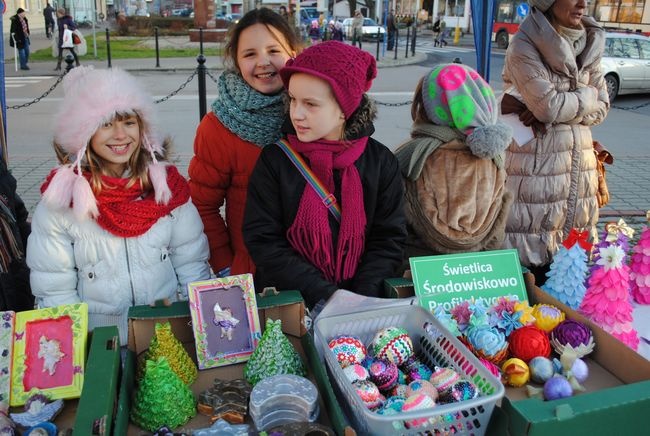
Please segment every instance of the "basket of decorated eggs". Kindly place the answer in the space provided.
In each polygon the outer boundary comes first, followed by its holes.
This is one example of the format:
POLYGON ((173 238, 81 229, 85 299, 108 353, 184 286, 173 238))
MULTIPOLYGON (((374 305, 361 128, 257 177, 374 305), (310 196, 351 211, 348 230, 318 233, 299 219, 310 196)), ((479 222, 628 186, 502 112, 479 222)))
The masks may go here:
POLYGON ((504 386, 455 336, 447 331, 430 312, 418 305, 396 305, 347 314, 322 316, 317 319, 314 328, 315 341, 322 351, 328 372, 341 396, 341 405, 347 412, 356 431, 360 434, 381 435, 431 433, 481 435, 485 433, 494 407, 505 392, 504 386))

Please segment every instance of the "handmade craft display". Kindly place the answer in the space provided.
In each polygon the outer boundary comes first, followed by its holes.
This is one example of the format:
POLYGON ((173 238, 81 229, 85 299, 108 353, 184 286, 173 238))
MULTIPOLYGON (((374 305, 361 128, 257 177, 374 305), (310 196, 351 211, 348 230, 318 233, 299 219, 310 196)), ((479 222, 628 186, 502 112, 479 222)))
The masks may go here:
POLYGON ((540 287, 547 293, 573 309, 577 309, 585 295, 586 289, 584 285, 588 270, 588 253, 590 253, 593 245, 588 241, 589 237, 589 231, 578 232, 574 227, 555 255, 550 267, 550 271, 546 273, 548 280, 540 287))
POLYGON ((569 319, 562 322, 555 327, 551 333, 550 338, 550 342, 556 352, 560 355, 564 354, 565 348, 569 347, 580 357, 587 355, 593 351, 595 344, 593 338, 593 334, 590 328, 583 323, 569 319))
POLYGON ((133 404, 130 415, 132 421, 141 428, 152 432, 164 425, 174 428, 184 424, 196 415, 196 402, 190 389, 171 368, 165 357, 160 357, 155 361, 147 359, 143 377, 136 390, 133 404))
POLYGON ((232 276, 188 283, 189 302, 196 347, 197 358, 199 369, 203 369, 243 362, 249 359, 258 344, 261 334, 252 275, 247 274, 232 276))
MULTIPOLYGON (((650 227, 644 226, 638 242, 633 249, 633 254, 631 255, 630 270, 630 278, 632 297, 637 303, 646 305, 650 304, 650 227)), ((646 214, 646 218, 650 223, 650 210, 646 214)))
POLYGON ((142 361, 143 365, 148 360, 157 361, 159 357, 165 357, 171 368, 185 384, 190 385, 196 380, 198 373, 196 366, 183 346, 173 333, 169 322, 155 323, 154 334, 151 340, 149 348, 145 354, 144 360, 142 361))
POLYGON ((11 419, 17 424, 24 428, 28 428, 33 427, 43 422, 50 421, 54 419, 59 414, 63 407, 63 400, 59 399, 51 402, 48 397, 42 394, 34 394, 28 398, 24 405, 24 411, 22 412, 10 413, 11 419))
POLYGON ((303 361, 295 348, 284 334, 282 330, 282 321, 279 319, 275 321, 269 318, 266 323, 265 331, 260 341, 249 360, 244 367, 244 378, 254 386, 260 381, 267 377, 280 374, 292 374, 300 376, 306 376, 306 369, 303 361))
POLYGON ((336 355, 340 365, 344 368, 348 366, 348 365, 359 364, 364 360, 367 354, 366 348, 359 338, 347 335, 342 335, 329 341, 328 346, 330 350, 336 355))
POLYGON ((524 385, 529 381, 531 376, 529 367, 523 360, 516 358, 510 358, 505 361, 502 366, 504 382, 514 387, 520 387, 524 385))
POLYGON ((7 410, 9 406, 11 379, 10 380, 13 354, 13 347, 15 316, 15 312, 11 311, 0 312, 0 409, 6 409, 1 405, 6 405, 7 410))
POLYGON ((85 352, 88 326, 88 309, 86 303, 79 303, 16 313, 15 323, 13 366, 11 373, 11 392, 10 405, 15 406, 23 405, 29 397, 38 392, 45 394, 52 400, 59 399, 78 398, 81 393, 84 375, 85 352))

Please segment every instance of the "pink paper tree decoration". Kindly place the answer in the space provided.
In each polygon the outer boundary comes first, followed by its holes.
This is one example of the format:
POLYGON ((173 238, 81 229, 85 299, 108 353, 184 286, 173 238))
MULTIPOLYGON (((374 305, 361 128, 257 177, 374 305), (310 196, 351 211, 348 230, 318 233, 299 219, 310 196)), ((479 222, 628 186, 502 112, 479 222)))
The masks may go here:
MULTIPOLYGON (((631 288, 632 296, 637 303, 646 305, 650 304, 650 228, 645 226, 637 244, 633 249, 632 259, 630 265, 631 272, 630 273, 631 288)), ((646 214, 647 219, 650 223, 650 210, 646 214)))
POLYGON ((550 267, 550 271, 546 274, 548 278, 542 289, 550 295, 573 309, 577 309, 582 301, 586 291, 584 282, 587 275, 587 266, 588 254, 591 250, 592 244, 588 242, 589 231, 579 232, 574 227, 554 257, 553 262, 550 267))
POLYGON ((632 306, 629 295, 629 267, 624 263, 625 253, 617 243, 599 249, 597 264, 601 267, 593 270, 588 280, 588 288, 579 309, 582 313, 608 332, 631 348, 637 350, 639 342, 637 331, 632 327, 632 306))

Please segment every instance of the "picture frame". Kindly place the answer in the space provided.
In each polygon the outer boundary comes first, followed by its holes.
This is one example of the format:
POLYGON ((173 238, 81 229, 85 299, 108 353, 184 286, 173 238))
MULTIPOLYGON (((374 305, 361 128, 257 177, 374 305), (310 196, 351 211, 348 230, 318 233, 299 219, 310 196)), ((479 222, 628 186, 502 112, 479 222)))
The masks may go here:
POLYGON ((52 400, 77 398, 81 395, 84 377, 86 346, 88 330, 88 307, 85 302, 21 312, 17 312, 15 320, 13 365, 11 379, 11 389, 10 406, 23 406, 29 397, 36 393, 42 393, 52 400))
POLYGON ((2 311, 0 314, 0 403, 8 404, 10 400, 11 372, 13 353, 13 343, 15 320, 16 313, 13 311, 2 311))
POLYGON ((196 347, 197 362, 199 369, 204 369, 243 362, 248 360, 257 346, 261 336, 261 330, 254 289, 253 278, 251 274, 244 274, 188 283, 189 304, 196 347))

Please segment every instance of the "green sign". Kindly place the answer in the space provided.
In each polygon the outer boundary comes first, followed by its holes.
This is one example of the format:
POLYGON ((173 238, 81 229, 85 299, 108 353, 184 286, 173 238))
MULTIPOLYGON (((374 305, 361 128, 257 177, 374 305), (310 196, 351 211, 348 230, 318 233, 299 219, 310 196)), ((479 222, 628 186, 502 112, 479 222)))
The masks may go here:
POLYGON ((421 306, 428 310, 432 311, 439 305, 448 310, 465 300, 476 300, 480 298, 484 299, 487 306, 494 304, 499 297, 505 296, 522 301, 527 301, 527 295, 517 251, 513 249, 505 250, 409 258, 414 284, 415 293, 419 300, 421 306))

